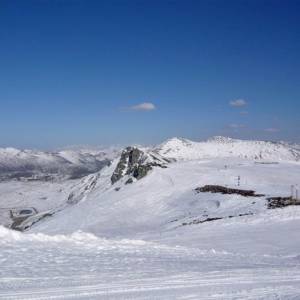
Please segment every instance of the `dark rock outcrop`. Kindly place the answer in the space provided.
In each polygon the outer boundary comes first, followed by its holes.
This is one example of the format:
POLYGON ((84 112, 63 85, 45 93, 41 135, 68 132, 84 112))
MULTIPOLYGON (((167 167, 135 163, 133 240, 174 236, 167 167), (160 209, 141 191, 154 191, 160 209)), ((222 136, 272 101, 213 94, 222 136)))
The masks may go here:
POLYGON ((125 183, 125 184, 129 184, 133 183, 133 179, 130 177, 125 183))
MULTIPOLYGON (((159 158, 156 157, 152 154, 150 155, 144 152, 137 148, 133 147, 127 147, 122 153, 119 161, 111 177, 112 185, 126 175, 129 175, 138 180, 146 176, 153 167, 157 166, 163 168, 167 167, 163 164, 166 162, 161 162, 159 158)), ((132 183, 133 180, 128 179, 126 183, 132 183)))
MULTIPOLYGON (((144 162, 145 158, 143 158, 143 152, 136 148, 130 147, 128 147, 122 152, 121 157, 113 174, 111 177, 111 180, 112 184, 113 184, 119 180, 125 175, 128 175, 135 172, 135 169, 144 162)), ((137 176, 136 172, 135 175, 137 176)))
POLYGON ((202 187, 199 187, 195 189, 197 193, 204 192, 218 193, 225 194, 237 194, 246 197, 263 197, 266 195, 260 194, 256 194, 256 192, 251 190, 249 190, 235 189, 217 185, 206 185, 202 187))
POLYGON ((300 205, 300 201, 295 199, 292 199, 292 197, 269 197, 271 198, 267 198, 268 204, 268 208, 270 209, 281 208, 292 205, 300 205))

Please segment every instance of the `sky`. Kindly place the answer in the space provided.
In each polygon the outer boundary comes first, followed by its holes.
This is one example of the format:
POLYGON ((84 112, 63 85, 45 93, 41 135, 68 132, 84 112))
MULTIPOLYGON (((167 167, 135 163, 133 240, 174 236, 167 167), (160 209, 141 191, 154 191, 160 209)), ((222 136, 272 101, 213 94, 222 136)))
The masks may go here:
POLYGON ((281 140, 300 142, 300 1, 228 0, 188 1, 124 0, 114 1, 47 0, 32 1, 0 0, 0 147, 34 148, 49 149, 70 145, 155 144, 174 136, 200 140, 216 135, 247 139, 281 140))

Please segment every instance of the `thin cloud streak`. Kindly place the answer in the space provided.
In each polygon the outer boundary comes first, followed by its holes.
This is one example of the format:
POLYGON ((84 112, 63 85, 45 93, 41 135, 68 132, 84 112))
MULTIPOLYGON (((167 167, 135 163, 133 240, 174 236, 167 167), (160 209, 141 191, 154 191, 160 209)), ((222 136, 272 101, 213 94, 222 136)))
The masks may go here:
POLYGON ((145 103, 141 103, 137 105, 131 107, 131 110, 144 111, 148 111, 155 110, 156 108, 154 104, 150 102, 143 102, 145 103))
POLYGON ((157 109, 157 108, 154 103, 148 102, 144 102, 135 105, 123 107, 120 107, 119 110, 124 112, 135 111, 153 111, 157 109))

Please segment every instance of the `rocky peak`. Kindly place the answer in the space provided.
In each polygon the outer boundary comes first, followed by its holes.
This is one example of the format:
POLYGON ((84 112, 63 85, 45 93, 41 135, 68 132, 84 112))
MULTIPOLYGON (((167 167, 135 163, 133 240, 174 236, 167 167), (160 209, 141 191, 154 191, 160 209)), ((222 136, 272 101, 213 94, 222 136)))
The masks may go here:
POLYGON ((146 176, 149 171, 155 166, 167 167, 164 165, 167 161, 160 158, 156 156, 158 155, 154 153, 150 153, 141 150, 135 147, 127 147, 122 151, 120 159, 111 177, 112 185, 126 175, 129 175, 128 183, 132 183, 134 178, 138 180, 146 176))

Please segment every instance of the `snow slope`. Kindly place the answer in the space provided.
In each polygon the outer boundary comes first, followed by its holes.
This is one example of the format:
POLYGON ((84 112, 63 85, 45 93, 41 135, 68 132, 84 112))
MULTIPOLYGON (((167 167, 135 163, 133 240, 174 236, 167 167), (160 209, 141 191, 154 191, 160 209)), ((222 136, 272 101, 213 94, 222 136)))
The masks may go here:
POLYGON ((300 151, 298 147, 287 144, 261 141, 256 141, 238 140, 225 137, 218 137, 218 136, 203 142, 195 142, 185 139, 173 138, 156 147, 156 151, 161 155, 170 159, 183 160, 202 159, 206 158, 227 157, 236 157, 263 160, 268 160, 283 161, 287 160, 292 161, 300 161, 300 151))
MULTIPOLYGON (((285 255, 271 254, 267 252, 255 253, 255 243, 264 244, 264 250, 276 248, 278 239, 274 235, 270 237, 270 227, 261 232, 260 226, 251 223, 246 225, 246 234, 252 233, 256 239, 249 242, 237 241, 237 237, 246 238, 242 234, 245 226, 227 226, 223 224, 209 230, 208 226, 194 230, 183 228, 178 234, 175 244, 167 244, 163 241, 155 242, 136 240, 103 239, 87 233, 77 232, 68 236, 49 236, 42 234, 19 234, 0 227, 1 266, 0 273, 0 299, 123 299, 253 299, 297 299, 300 294, 300 262, 298 252, 285 255), (247 254, 214 249, 216 237, 219 245, 222 244, 242 247, 247 254), (197 247, 191 247, 187 242, 185 246, 175 245, 186 235, 194 235, 194 239, 199 241, 197 247), (202 239, 210 249, 201 248, 202 239), (222 229, 223 236, 218 236, 218 229, 222 229), (269 237, 266 241, 265 234, 269 237)), ((287 248, 291 245, 294 235, 289 238, 284 234, 300 225, 299 220, 292 227, 290 222, 275 221, 275 229, 279 228, 287 248)))
POLYGON ((95 187, 85 198, 85 199, 59 213, 55 217, 35 227, 31 231, 52 234, 69 234, 78 230, 90 232, 102 237, 108 237, 113 236, 123 238, 129 238, 146 233, 173 229, 190 220, 199 219, 204 219, 208 217, 222 217, 250 213, 259 213, 267 210, 266 201, 267 196, 289 196, 291 184, 296 185, 300 180, 300 164, 296 162, 284 162, 277 164, 258 164, 251 160, 233 159, 217 159, 211 160, 178 162, 170 164, 165 169, 155 168, 144 178, 126 186, 122 180, 111 186, 110 177, 115 167, 114 163, 102 171, 95 187), (240 176, 240 188, 254 190, 261 195, 265 193, 266 197, 252 198, 248 198, 237 195, 225 195, 206 193, 196 193, 195 188, 209 184, 217 184, 232 187, 237 187, 238 182, 237 177, 240 176))
POLYGON ((23 234, 0 227, 0 299, 300 299, 300 293, 300 205, 271 210, 267 208, 267 196, 290 196, 291 185, 300 187, 300 163, 297 159, 297 152, 289 151, 290 146, 261 142, 245 142, 216 138, 205 143, 198 143, 173 139, 154 149, 142 149, 176 161, 166 164, 167 168, 155 167, 144 177, 128 185, 124 177, 112 184, 111 177, 118 164, 118 159, 97 173, 78 180, 67 180, 60 183, 32 183, 20 182, 17 190, 16 182, 0 182, 0 204, 34 205, 41 211, 51 209, 55 212, 53 216, 36 223, 23 234), (215 184, 229 187, 254 190, 264 197, 245 197, 234 194, 227 195, 207 193, 196 193, 195 188, 210 184, 215 184), (245 156, 241 154, 249 148, 253 151, 245 156), (42 193, 46 194, 48 200, 42 200, 42 193), (263 154, 256 160, 256 153, 263 154), (205 220, 219 218, 213 221, 205 220))
POLYGON ((32 150, 20 150, 12 148, 0 148, 0 179, 4 179, 28 177, 43 177, 40 175, 57 175, 73 177, 81 177, 88 174, 93 173, 98 171, 106 165, 117 156, 119 151, 116 149, 103 149, 98 151, 85 149, 71 150, 64 150, 56 152, 47 152, 32 150))

